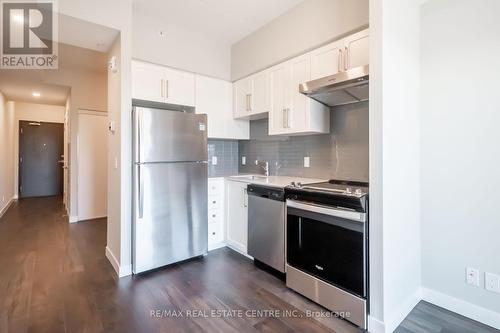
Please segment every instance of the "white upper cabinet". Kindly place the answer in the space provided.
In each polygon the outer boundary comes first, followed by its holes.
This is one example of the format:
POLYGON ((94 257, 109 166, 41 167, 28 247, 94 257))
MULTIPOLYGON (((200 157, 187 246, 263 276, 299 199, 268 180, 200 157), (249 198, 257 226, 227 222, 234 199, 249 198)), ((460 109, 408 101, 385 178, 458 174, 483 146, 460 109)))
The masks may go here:
POLYGON ((163 80, 164 80, 163 73, 163 67, 151 64, 136 61, 132 61, 132 97, 135 99, 158 102, 165 102, 163 80))
POLYGON ((286 118, 288 95, 289 94, 288 90, 289 74, 290 74, 289 67, 285 64, 281 64, 270 69, 271 85, 271 111, 269 114, 269 135, 273 135, 286 134, 287 130, 286 118))
POLYGON ((319 79, 320 78, 335 74, 343 70, 343 52, 344 44, 342 40, 327 45, 315 50, 310 53, 311 57, 311 80, 319 79))
POLYGON ((343 40, 344 42, 344 49, 346 50, 345 61, 345 68, 349 69, 370 64, 369 63, 369 30, 367 29, 347 37, 343 40))
POLYGON ((165 99, 166 103, 191 106, 195 106, 195 75, 191 73, 179 71, 173 69, 165 68, 163 72, 164 78, 165 99))
POLYGON ((250 104, 250 99, 252 92, 252 80, 249 78, 245 78, 234 83, 233 88, 233 92, 234 102, 233 100, 234 108, 234 118, 243 118, 248 116, 250 112, 251 102, 250 104))
POLYGON ((239 120, 233 119, 232 104, 233 106, 233 85, 229 82, 222 80, 196 75, 196 113, 203 114, 207 114, 208 122, 208 138, 233 139, 249 139, 249 120, 239 120))
POLYGON ((268 70, 266 70, 246 78, 239 80, 234 83, 234 118, 251 119, 256 119, 266 117, 270 109, 270 74, 268 70))
POLYGON ((181 105, 195 106, 195 78, 194 74, 180 71, 156 65, 138 61, 132 61, 132 97, 136 99, 181 105))
POLYGON ((270 104, 270 74, 268 70, 266 70, 256 74, 252 76, 252 85, 253 89, 250 100, 251 103, 250 108, 252 115, 261 114, 265 114, 269 112, 271 107, 270 104))
POLYGON ((299 88, 300 84, 332 75, 357 67, 369 64, 369 28, 331 43, 303 55, 277 65, 234 83, 234 118, 257 119, 269 115, 269 135, 297 135, 330 133, 330 108, 300 93, 299 88))
POLYGON ((269 115, 269 135, 286 135, 315 134, 328 133, 330 128, 329 123, 329 108, 299 92, 299 85, 310 80, 311 74, 311 56, 306 54, 274 67, 271 70, 271 96, 272 104, 271 111, 269 115))
POLYGON ((367 65, 369 64, 369 29, 364 30, 310 52, 311 58, 311 80, 317 79, 331 75, 357 67, 367 65))

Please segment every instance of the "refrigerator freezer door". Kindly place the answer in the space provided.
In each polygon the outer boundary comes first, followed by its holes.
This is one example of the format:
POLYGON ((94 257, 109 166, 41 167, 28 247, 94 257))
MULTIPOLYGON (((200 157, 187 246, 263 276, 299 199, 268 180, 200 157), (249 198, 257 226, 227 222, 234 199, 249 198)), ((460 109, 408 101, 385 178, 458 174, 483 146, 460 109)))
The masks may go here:
POLYGON ((133 244, 133 273, 139 273, 207 253, 208 232, 207 197, 207 163, 159 163, 134 165, 134 203, 133 244))
POLYGON ((195 114, 176 111, 136 107, 134 110, 134 133, 137 137, 135 144, 134 162, 146 163, 153 162, 173 162, 196 161, 207 161, 207 120, 206 115, 195 114))

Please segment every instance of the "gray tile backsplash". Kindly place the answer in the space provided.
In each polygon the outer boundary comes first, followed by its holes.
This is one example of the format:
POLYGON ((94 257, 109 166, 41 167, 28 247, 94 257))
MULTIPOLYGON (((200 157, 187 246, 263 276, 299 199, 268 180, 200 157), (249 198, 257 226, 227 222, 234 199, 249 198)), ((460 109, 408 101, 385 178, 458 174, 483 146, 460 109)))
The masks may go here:
POLYGON ((234 175, 238 174, 238 140, 222 140, 208 139, 208 171, 209 177, 222 177, 234 175), (213 165, 212 160, 213 155, 217 157, 217 165, 213 165))
POLYGON ((333 179, 338 179, 368 181, 369 126, 368 102, 333 108, 331 112, 331 130, 329 134, 285 137, 268 135, 268 119, 252 121, 250 127, 250 140, 239 141, 239 156, 238 161, 240 173, 263 173, 262 169, 255 165, 255 160, 268 161, 270 165, 270 175, 279 175, 333 179), (304 157, 310 157, 310 168, 304 168, 304 157), (246 165, 241 164, 241 156, 246 156, 246 165))

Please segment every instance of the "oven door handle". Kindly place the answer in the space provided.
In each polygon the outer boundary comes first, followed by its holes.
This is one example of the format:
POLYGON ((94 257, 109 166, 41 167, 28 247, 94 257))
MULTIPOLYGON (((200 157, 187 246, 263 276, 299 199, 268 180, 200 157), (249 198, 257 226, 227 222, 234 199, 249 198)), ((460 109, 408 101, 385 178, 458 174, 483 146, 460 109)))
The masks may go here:
POLYGON ((364 223, 366 222, 366 213, 362 213, 354 211, 336 209, 326 206, 315 204, 309 203, 305 203, 293 200, 287 200, 287 207, 289 207, 312 212, 320 214, 332 216, 341 218, 353 221, 364 223))

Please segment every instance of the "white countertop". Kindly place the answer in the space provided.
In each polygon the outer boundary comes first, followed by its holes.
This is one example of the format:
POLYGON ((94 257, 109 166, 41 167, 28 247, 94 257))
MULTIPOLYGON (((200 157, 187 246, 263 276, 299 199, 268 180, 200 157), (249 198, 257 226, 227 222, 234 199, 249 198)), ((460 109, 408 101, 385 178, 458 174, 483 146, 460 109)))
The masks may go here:
POLYGON ((273 176, 255 175, 251 174, 249 175, 242 175, 226 177, 226 179, 233 181, 245 182, 251 184, 264 185, 274 187, 283 188, 291 184, 292 182, 304 184, 308 184, 322 182, 327 181, 322 179, 306 178, 286 176, 273 176))

